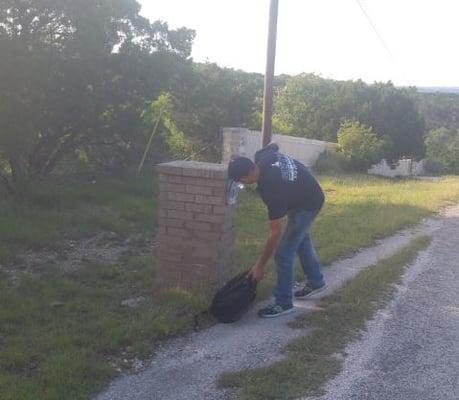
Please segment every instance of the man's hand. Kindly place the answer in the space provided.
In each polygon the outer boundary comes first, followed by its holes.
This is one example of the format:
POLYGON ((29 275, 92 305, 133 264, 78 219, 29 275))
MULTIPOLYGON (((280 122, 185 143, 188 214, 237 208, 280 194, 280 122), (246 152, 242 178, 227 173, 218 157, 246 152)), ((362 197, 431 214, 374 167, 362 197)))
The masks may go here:
POLYGON ((248 274, 248 278, 253 280, 257 282, 259 282, 263 279, 264 275, 264 268, 259 266, 260 265, 254 265, 248 274))
POLYGON ((256 264, 252 268, 248 274, 248 277, 258 282, 262 280, 264 276, 264 268, 271 255, 275 249, 280 238, 282 231, 282 220, 280 219, 270 221, 270 235, 266 243, 263 251, 256 264))

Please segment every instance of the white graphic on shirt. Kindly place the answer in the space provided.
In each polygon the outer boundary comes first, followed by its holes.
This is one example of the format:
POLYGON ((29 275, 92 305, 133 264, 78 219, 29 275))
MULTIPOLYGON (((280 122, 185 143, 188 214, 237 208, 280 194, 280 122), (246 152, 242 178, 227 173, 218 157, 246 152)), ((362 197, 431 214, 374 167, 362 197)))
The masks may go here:
POLYGON ((296 180, 298 172, 297 167, 294 161, 289 157, 279 153, 277 156, 279 160, 272 164, 271 165, 275 167, 280 168, 281 174, 283 180, 291 181, 292 182, 296 180))

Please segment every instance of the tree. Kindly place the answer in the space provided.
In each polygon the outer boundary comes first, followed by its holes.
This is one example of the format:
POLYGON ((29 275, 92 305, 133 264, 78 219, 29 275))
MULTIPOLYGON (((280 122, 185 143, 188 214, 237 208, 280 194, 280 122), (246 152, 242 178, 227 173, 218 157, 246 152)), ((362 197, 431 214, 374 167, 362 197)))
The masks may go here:
POLYGON ((429 131, 441 128, 455 129, 459 129, 459 95, 455 93, 414 93, 413 96, 420 111, 426 121, 426 127, 429 131))
POLYGON ((300 74, 287 80, 285 87, 281 89, 275 103, 275 119, 278 125, 285 127, 288 132, 299 136, 335 142, 337 139, 336 134, 342 122, 347 119, 355 119, 373 128, 381 138, 390 137, 394 145, 388 151, 387 156, 392 159, 397 159, 401 156, 413 155, 420 158, 424 153, 423 138, 425 131, 425 124, 413 99, 413 89, 403 89, 395 88, 392 83, 379 83, 372 85, 368 85, 361 81, 335 81, 321 78, 312 74, 300 74))
POLYGON ((208 160, 219 161, 221 154, 221 128, 227 126, 239 126, 244 127, 250 124, 252 113, 258 107, 257 98, 261 97, 263 92, 263 75, 245 72, 228 68, 223 68, 211 63, 195 63, 188 72, 188 76, 182 75, 181 88, 172 90, 175 100, 177 126, 194 142, 196 147, 203 149, 208 160))
POLYGON ((459 173, 459 131, 453 129, 442 128, 430 131, 426 136, 425 142, 427 159, 443 166, 445 172, 459 173))
POLYGON ((345 120, 341 125, 337 135, 339 148, 352 167, 358 170, 365 170, 373 164, 381 159, 387 146, 387 142, 378 138, 371 128, 364 125, 357 121, 345 120))
POLYGON ((393 145, 387 155, 387 157, 393 160, 397 160, 404 156, 419 158, 423 157, 425 153, 424 145, 425 121, 419 112, 415 103, 412 97, 414 89, 404 89, 396 88, 390 83, 386 84, 375 84, 370 87, 370 93, 371 97, 370 106, 362 113, 357 118, 363 123, 373 128, 381 137, 390 137, 393 145))
POLYGON ((0 150, 2 182, 11 190, 14 185, 52 172, 66 156, 82 148, 93 150, 99 146, 118 145, 128 137, 127 130, 137 131, 141 121, 139 117, 149 99, 154 98, 155 93, 172 85, 175 64, 183 64, 190 55, 194 32, 183 28, 176 31, 169 31, 166 23, 151 22, 139 15, 140 5, 134 0, 3 0, 0 6, 0 122, 0 150), (152 75, 150 68, 153 64, 156 68, 152 75), (128 122, 136 122, 127 129, 128 122))
POLYGON ((312 74, 301 74, 287 80, 285 87, 280 90, 275 100, 275 112, 274 117, 279 125, 287 127, 290 132, 303 137, 332 141, 336 141, 336 133, 340 123, 340 116, 336 101, 337 97, 337 85, 333 81, 324 79, 312 74))

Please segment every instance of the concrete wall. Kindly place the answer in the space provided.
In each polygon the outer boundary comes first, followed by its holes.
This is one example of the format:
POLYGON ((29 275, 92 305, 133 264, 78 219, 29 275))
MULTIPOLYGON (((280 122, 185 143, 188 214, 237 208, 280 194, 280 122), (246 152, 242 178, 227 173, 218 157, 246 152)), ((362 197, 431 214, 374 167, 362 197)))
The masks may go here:
POLYGON ((399 176, 403 177, 416 176, 422 175, 425 173, 424 162, 423 160, 417 162, 411 159, 405 159, 399 160, 394 169, 388 164, 384 158, 380 163, 372 166, 367 172, 370 174, 379 175, 387 177, 394 177, 399 176))
MULTIPOLYGON (((236 156, 244 156, 253 160, 255 152, 261 148, 262 142, 261 132, 248 130, 243 128, 223 128, 223 142, 222 163, 227 163, 236 156)), ((307 166, 313 166, 321 153, 325 151, 328 147, 336 145, 335 144, 317 140, 301 138, 290 136, 274 134, 272 140, 278 144, 281 152, 294 158, 301 162, 307 166)))

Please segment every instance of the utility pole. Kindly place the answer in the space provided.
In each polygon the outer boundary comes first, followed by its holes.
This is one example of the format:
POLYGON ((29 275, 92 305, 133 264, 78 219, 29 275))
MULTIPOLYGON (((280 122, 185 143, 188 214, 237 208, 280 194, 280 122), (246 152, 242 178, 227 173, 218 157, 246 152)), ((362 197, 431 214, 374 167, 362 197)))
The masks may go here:
POLYGON ((262 138, 263 136, 262 144, 264 148, 271 140, 272 136, 272 123, 273 101, 273 87, 275 64, 277 29, 278 5, 278 0, 271 0, 270 7, 269 25, 268 36, 267 54, 266 69, 264 85, 263 115, 262 138))

